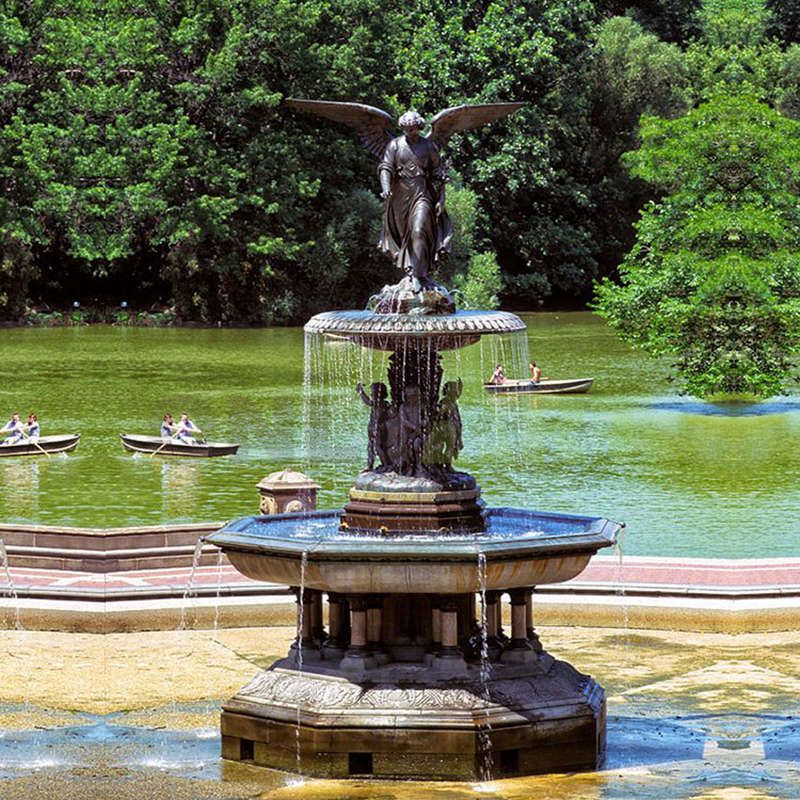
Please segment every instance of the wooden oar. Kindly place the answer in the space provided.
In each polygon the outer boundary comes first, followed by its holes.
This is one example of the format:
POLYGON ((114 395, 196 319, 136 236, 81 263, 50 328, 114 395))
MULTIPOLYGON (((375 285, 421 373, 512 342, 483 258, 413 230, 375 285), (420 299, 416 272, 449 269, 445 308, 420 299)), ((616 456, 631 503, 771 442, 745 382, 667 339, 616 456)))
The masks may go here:
POLYGON ((161 451, 166 445, 171 443, 175 437, 173 436, 163 442, 156 450, 150 453, 150 457, 153 457, 161 451))
POLYGON ((30 438, 30 437, 27 433, 23 431, 23 435, 28 442, 32 444, 36 447, 49 458, 51 457, 51 454, 39 445, 38 442, 30 438))

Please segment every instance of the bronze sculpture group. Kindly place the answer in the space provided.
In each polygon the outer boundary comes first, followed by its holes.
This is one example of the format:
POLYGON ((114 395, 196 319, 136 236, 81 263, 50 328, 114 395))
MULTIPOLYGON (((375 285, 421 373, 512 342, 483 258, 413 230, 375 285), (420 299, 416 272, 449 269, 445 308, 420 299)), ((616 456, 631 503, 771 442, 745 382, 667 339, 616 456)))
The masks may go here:
POLYGON ((462 380, 444 383, 442 395, 431 418, 424 413, 419 388, 415 386, 405 386, 402 401, 396 404, 389 402, 387 386, 382 382, 372 382, 369 395, 359 382, 357 390, 363 401, 371 409, 368 427, 368 469, 407 475, 420 475, 435 471, 450 471, 454 461, 463 447, 461 418, 457 402, 463 388, 462 380))

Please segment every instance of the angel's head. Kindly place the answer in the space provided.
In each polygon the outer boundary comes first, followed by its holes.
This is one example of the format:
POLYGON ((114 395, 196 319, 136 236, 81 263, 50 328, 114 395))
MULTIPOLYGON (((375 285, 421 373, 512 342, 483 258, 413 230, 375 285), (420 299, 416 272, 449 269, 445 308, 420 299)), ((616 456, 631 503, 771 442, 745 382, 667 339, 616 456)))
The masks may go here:
POLYGON ((414 110, 409 110, 402 115, 399 120, 399 125, 406 134, 415 132, 419 133, 425 127, 425 121, 421 114, 414 110))

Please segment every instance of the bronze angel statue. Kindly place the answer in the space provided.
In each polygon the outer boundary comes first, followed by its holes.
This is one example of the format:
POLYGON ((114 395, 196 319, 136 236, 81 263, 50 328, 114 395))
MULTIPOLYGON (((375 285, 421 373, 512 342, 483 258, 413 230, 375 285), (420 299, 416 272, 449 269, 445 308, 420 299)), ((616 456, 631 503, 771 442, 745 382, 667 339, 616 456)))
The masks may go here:
POLYGON ((379 159, 378 173, 382 198, 385 202, 384 222, 379 246, 406 275, 411 292, 417 294, 439 288, 429 276, 433 266, 451 250, 452 227, 445 206, 446 164, 441 160, 440 150, 454 133, 475 128, 508 115, 525 105, 519 102, 455 106, 441 111, 431 119, 429 134, 423 135, 426 120, 413 109, 403 114, 398 123, 404 134, 394 137, 390 132, 395 124, 391 114, 374 107, 358 103, 295 99, 287 99, 286 104, 295 109, 320 116, 348 126, 356 131, 366 149, 379 159))

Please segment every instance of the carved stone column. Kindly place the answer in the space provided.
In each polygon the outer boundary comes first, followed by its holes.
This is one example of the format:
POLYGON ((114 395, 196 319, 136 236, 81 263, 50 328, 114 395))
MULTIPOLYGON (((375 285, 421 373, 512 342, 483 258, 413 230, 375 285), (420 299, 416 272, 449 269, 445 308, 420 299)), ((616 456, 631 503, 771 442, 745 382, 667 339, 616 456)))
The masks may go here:
POLYGON ((328 597, 329 634, 322 649, 323 657, 327 660, 339 662, 344 655, 346 643, 346 634, 344 617, 346 606, 342 598, 338 595, 331 593, 328 597))
POLYGON ((438 671, 445 672, 449 674, 465 674, 467 670, 466 662, 458 645, 459 638, 458 623, 459 600, 458 596, 448 595, 442 595, 439 602, 440 610, 440 618, 441 644, 439 651, 434 660, 434 668, 438 671))
POLYGON ((425 663, 429 665, 433 663, 441 648, 441 619, 440 598, 434 595, 431 599, 431 641, 424 658, 425 663))
POLYGON ((498 592, 498 596, 496 606, 496 616, 497 632, 496 634, 499 644, 503 647, 507 645, 509 641, 509 637, 505 635, 503 628, 503 608, 502 604, 503 592, 498 592))
POLYGON ((297 587, 292 587, 296 597, 296 621, 298 633, 290 649, 291 654, 295 661, 299 663, 301 656, 305 660, 319 653, 313 637, 312 590, 301 590, 297 587))
POLYGON ((533 625, 533 599, 532 601, 534 587, 533 586, 526 596, 527 637, 535 652, 540 654, 544 651, 539 638, 533 625))
POLYGON ((527 631, 528 625, 527 606, 527 599, 531 589, 515 589, 510 591, 512 618, 512 631, 511 640, 501 656, 502 663, 527 663, 536 661, 537 655, 528 639, 527 631))
POLYGON ((349 676, 357 679, 363 677, 366 670, 374 668, 376 664, 375 660, 369 654, 367 648, 367 640, 366 599, 362 596, 352 596, 348 598, 350 607, 350 644, 338 667, 349 676))
POLYGON ((367 648, 370 654, 378 665, 385 664, 390 660, 388 654, 383 646, 382 639, 382 625, 383 597, 379 595, 371 595, 367 598, 366 605, 366 630, 367 648))
POLYGON ((310 590, 310 597, 311 615, 312 637, 319 646, 322 646, 327 636, 323 622, 323 599, 322 592, 317 590, 310 590))
POLYGON ((502 650, 502 645, 498 638, 498 620, 500 608, 501 593, 498 591, 487 591, 485 594, 486 610, 485 608, 486 624, 487 647, 490 660, 497 660, 502 650))

